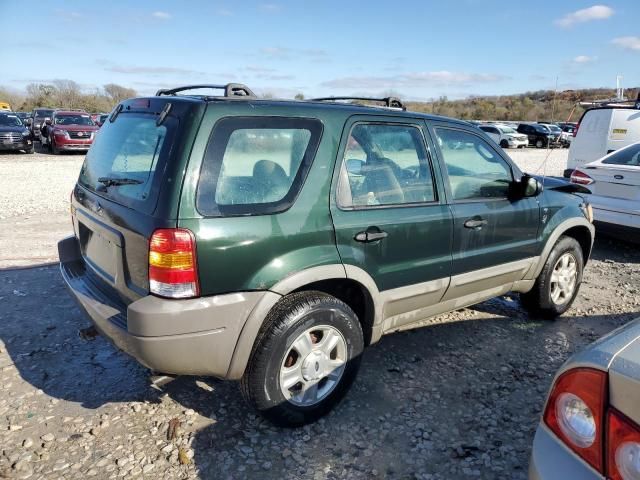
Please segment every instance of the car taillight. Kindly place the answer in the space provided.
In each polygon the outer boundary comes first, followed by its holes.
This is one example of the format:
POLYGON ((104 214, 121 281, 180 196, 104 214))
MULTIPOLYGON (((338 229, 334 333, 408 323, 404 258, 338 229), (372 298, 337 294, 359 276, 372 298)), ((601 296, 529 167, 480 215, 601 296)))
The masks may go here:
POLYGON ((602 474, 603 470, 603 457, 604 417, 607 394, 607 376, 605 372, 589 368, 578 368, 568 371, 561 375, 555 383, 548 400, 543 417, 545 423, 553 433, 581 458, 602 474))
POLYGON ((589 185, 595 182, 589 175, 578 170, 574 170, 571 175, 570 180, 571 183, 583 185, 589 185))
POLYGON ((574 138, 575 137, 576 137, 578 132, 579 126, 580 128, 580 123, 577 123, 575 128, 574 129, 572 134, 574 138))
POLYGON ((149 245, 149 278, 150 292, 156 295, 171 298, 191 298, 199 295, 199 284, 197 271, 195 238, 192 232, 186 229, 171 228, 169 229, 158 229, 152 234, 149 245))
POLYGON ((610 409, 608 414, 607 451, 607 477, 612 480, 636 480, 640 479, 640 430, 636 424, 614 409, 610 409))

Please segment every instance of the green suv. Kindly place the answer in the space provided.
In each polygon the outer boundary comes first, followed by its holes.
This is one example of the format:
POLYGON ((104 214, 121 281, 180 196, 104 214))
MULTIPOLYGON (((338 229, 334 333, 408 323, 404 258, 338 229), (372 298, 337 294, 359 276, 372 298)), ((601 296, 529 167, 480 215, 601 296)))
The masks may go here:
POLYGON ((280 425, 301 425, 324 415, 343 397, 356 376, 364 348, 379 341, 384 334, 418 326, 427 318, 511 292, 520 292, 523 305, 547 318, 566 312, 576 296, 594 237, 590 207, 575 191, 582 187, 548 179, 544 189, 539 179, 521 173, 506 154, 480 130, 463 121, 405 111, 398 99, 382 99, 383 106, 364 106, 334 98, 305 101, 258 100, 243 84, 196 86, 224 90, 216 96, 178 94, 196 87, 159 91, 154 97, 125 100, 111 113, 87 155, 70 202, 75 235, 58 243, 62 274, 73 295, 105 336, 153 371, 173 375, 209 375, 240 382, 243 395, 259 412, 280 425))

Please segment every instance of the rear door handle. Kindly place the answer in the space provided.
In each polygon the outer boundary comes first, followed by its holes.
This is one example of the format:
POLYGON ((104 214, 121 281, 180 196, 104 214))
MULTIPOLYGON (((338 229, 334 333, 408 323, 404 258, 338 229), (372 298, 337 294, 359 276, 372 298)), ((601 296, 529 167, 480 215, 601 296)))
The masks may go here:
POLYGON ((360 232, 355 235, 354 240, 364 243, 369 243, 384 239, 388 236, 387 232, 382 231, 376 227, 370 227, 365 231, 360 232))
POLYGON ((464 226, 465 228, 476 229, 480 229, 484 226, 488 224, 488 222, 486 219, 478 218, 473 218, 466 221, 465 220, 464 226))

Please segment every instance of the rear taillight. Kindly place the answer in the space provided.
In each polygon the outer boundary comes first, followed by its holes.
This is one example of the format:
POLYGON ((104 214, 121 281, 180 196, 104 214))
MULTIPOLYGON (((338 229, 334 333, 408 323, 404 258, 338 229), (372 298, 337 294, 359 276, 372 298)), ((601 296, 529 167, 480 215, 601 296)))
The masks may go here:
POLYGON ((553 432, 559 438, 581 458, 602 474, 603 468, 603 452, 604 420, 607 386, 607 376, 605 372, 589 368, 577 368, 568 371, 561 375, 555 383, 548 400, 543 417, 545 423, 553 432))
POLYGON ((149 278, 150 292, 156 295, 171 298, 187 298, 199 296, 199 284, 197 271, 195 239, 192 232, 186 229, 158 229, 152 234, 149 245, 149 278))
POLYGON ((594 183, 594 180, 588 175, 578 170, 574 170, 571 175, 570 180, 571 183, 583 185, 589 185, 594 183))
POLYGON ((614 409, 610 409, 608 414, 607 451, 607 477, 612 480, 640 480, 640 430, 636 424, 614 409))
POLYGON ((576 138, 580 125, 580 123, 577 123, 575 128, 574 129, 572 134, 574 138, 575 136, 576 138))

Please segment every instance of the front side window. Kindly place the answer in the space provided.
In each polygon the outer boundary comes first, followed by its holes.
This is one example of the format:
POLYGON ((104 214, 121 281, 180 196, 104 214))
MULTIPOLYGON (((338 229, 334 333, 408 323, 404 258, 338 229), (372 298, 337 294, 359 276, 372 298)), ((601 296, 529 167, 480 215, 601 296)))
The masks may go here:
POLYGON ((602 161, 603 164, 608 164, 630 166, 640 166, 640 144, 635 144, 633 145, 618 151, 614 153, 602 161))
POLYGON ((222 119, 215 127, 208 145, 199 180, 196 203, 199 211, 204 215, 211 216, 266 214, 282 211, 289 207, 297 195, 307 174, 319 143, 323 125, 319 120, 278 117, 241 117, 222 119))
POLYGON ((436 128, 436 135, 447 170, 449 182, 454 200, 459 201, 499 198, 507 198, 513 178, 512 171, 507 162, 494 151, 488 143, 478 136, 461 130, 442 128, 436 128))
POLYGON ((366 207, 433 202, 437 200, 435 192, 431 165, 420 129, 414 126, 383 124, 357 124, 352 129, 345 150, 339 187, 339 202, 341 207, 366 207))

